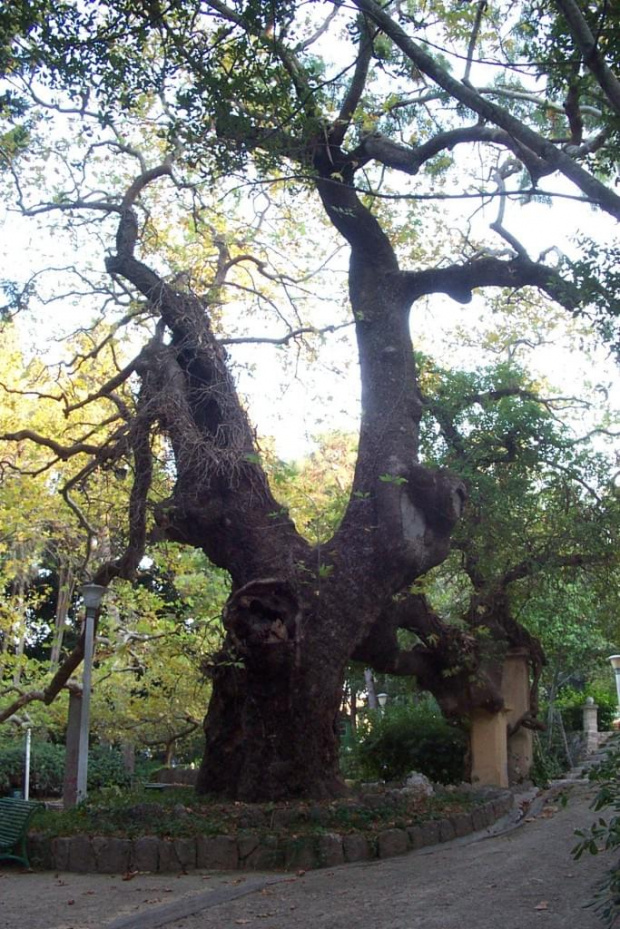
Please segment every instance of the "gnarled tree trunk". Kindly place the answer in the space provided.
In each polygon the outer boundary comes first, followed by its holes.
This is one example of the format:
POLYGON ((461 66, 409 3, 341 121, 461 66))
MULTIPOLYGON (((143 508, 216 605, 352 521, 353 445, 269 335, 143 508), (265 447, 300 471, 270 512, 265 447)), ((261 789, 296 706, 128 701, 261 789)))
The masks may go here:
MULTIPOLYGON (((407 667, 452 710, 476 706, 501 707, 501 699, 491 679, 471 687, 476 648, 463 664, 469 640, 447 629, 408 593, 411 582, 446 558, 452 529, 465 503, 464 484, 446 472, 431 472, 418 463, 418 434, 422 409, 409 330, 409 312, 414 301, 429 292, 443 291, 466 303, 477 284, 501 284, 517 275, 530 284, 531 267, 488 260, 423 273, 401 272, 391 244, 374 216, 360 201, 352 185, 356 162, 339 148, 337 131, 331 139, 322 137, 312 145, 319 194, 329 218, 350 245, 350 299, 356 330, 362 386, 362 413, 358 456, 349 505, 333 538, 315 549, 299 535, 287 513, 274 499, 221 346, 212 332, 207 302, 197 296, 174 289, 133 255, 138 231, 132 203, 155 171, 136 181, 121 207, 116 255, 106 261, 109 272, 124 278, 144 295, 162 322, 158 336, 144 349, 136 368, 143 381, 132 441, 135 454, 144 453, 154 423, 166 433, 175 458, 176 482, 172 497, 158 507, 156 516, 162 536, 202 548, 212 562, 229 571, 233 589, 223 616, 227 639, 212 670, 213 694, 205 724, 206 746, 197 789, 251 801, 303 796, 330 797, 342 791, 335 726, 347 661, 354 655, 379 668, 407 667), (402 650, 396 638, 399 627, 418 632, 423 646, 402 650)), ((134 511, 142 513, 146 483, 144 479, 134 492, 134 511)))

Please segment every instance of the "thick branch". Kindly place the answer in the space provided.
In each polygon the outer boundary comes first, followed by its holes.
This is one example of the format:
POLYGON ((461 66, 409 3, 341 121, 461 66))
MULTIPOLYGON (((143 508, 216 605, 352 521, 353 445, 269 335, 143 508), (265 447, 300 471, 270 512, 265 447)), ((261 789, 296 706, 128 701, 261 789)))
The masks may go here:
POLYGON ((620 82, 612 70, 608 67, 588 24, 581 10, 575 0, 555 0, 556 5, 568 23, 571 33, 587 67, 596 78, 608 101, 619 116, 620 114, 620 82))
POLYGON ((547 550, 528 557, 505 572, 498 585, 503 589, 515 582, 534 575, 548 568, 579 568, 587 565, 604 564, 609 564, 612 559, 608 557, 592 556, 585 552, 573 553, 562 555, 550 550, 547 550))
POLYGON ((12 703, 0 712, 0 723, 4 722, 14 715, 23 707, 35 701, 45 701, 45 691, 31 691, 21 695, 12 703))
POLYGON ((339 114, 330 131, 330 139, 336 147, 341 145, 364 90, 368 74, 369 67, 372 56, 372 42, 363 19, 359 25, 362 32, 358 56, 355 67, 353 78, 342 103, 339 114))
POLYGON ((157 511, 160 529, 167 537, 203 548, 213 562, 227 569, 239 584, 270 573, 259 561, 267 557, 271 566, 272 546, 279 545, 285 559, 302 559, 308 547, 295 530, 287 514, 272 495, 255 446, 254 435, 236 391, 223 348, 218 343, 210 326, 207 300, 175 290, 146 265, 133 257, 135 221, 132 209, 122 214, 117 236, 118 254, 107 259, 108 272, 122 276, 143 294, 172 333, 171 345, 154 348, 152 357, 145 357, 138 373, 153 380, 156 415, 171 440, 175 456, 176 482, 173 497, 157 511))
POLYGON ((379 672, 400 675, 414 675, 420 687, 433 693, 447 715, 464 715, 476 708, 483 708, 496 713, 503 705, 500 688, 501 682, 501 666, 483 669, 475 637, 443 622, 423 596, 404 593, 383 612, 353 656, 379 672), (408 648, 400 645, 398 638, 398 629, 414 633, 419 637, 420 643, 408 648))
POLYGON ((64 446, 54 440, 39 434, 29 429, 24 429, 11 433, 5 433, 0 435, 0 439, 8 441, 31 441, 40 446, 50 449, 57 457, 60 460, 66 461, 78 454, 97 455, 101 454, 101 447, 82 442, 77 442, 69 446, 64 446))
POLYGON ((478 125, 441 132, 422 145, 414 147, 402 145, 379 133, 374 133, 366 137, 351 156, 362 164, 369 159, 375 160, 386 166, 414 176, 426 162, 441 152, 452 149, 459 144, 478 142, 500 145, 512 151, 526 167, 535 183, 542 177, 555 170, 530 150, 521 145, 510 135, 501 129, 478 125))
POLYGON ((559 171, 574 183, 592 202, 597 203, 609 214, 620 220, 620 197, 543 136, 531 129, 507 111, 485 99, 475 88, 456 79, 428 53, 415 43, 375 0, 354 0, 357 7, 371 17, 419 69, 459 102, 506 131, 523 146, 530 149, 551 167, 559 171))
POLYGON ((553 269, 530 260, 523 255, 508 261, 487 257, 473 260, 464 265, 454 265, 443 268, 429 269, 417 272, 401 272, 406 284, 407 294, 412 302, 427 294, 443 292, 459 303, 466 304, 471 301, 474 289, 487 286, 516 288, 528 286, 537 287, 572 313, 582 304, 582 297, 577 287, 566 281, 553 269))

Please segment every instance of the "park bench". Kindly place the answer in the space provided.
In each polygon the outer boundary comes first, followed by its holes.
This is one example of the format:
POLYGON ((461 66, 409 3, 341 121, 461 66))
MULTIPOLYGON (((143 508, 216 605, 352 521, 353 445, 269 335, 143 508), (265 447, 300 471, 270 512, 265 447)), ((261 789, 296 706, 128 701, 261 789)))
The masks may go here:
POLYGON ((37 811, 44 808, 44 804, 15 798, 1 797, 0 802, 0 860, 5 859, 15 860, 23 864, 26 868, 30 868, 26 847, 26 838, 30 820, 37 811))

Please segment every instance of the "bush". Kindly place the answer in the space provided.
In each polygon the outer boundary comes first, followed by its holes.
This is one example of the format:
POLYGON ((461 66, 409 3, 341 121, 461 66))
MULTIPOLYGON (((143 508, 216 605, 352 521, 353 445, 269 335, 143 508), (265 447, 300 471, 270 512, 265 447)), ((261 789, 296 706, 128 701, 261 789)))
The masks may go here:
POLYGON ((567 765, 567 759, 564 751, 558 751, 556 747, 547 745, 547 739, 535 733, 533 747, 533 762, 529 776, 533 784, 538 787, 546 788, 551 780, 561 777, 566 769, 567 765))
MULTIPOLYGON (((63 783, 65 747, 47 742, 38 742, 33 740, 31 747, 30 786, 31 793, 36 796, 47 796, 60 795, 63 783)), ((0 742, 0 794, 6 794, 12 789, 23 788, 25 756, 25 739, 0 742)))
POLYGON ((387 707, 382 715, 374 714, 358 731, 350 743, 349 755, 362 779, 391 781, 403 779, 410 771, 418 771, 437 783, 460 783, 464 778, 465 757, 468 739, 462 729, 446 722, 434 701, 426 701, 419 704, 387 707))
POLYGON ((583 727, 583 708, 587 697, 592 697, 598 708, 598 731, 608 731, 612 729, 614 720, 617 714, 617 696, 614 689, 600 685, 587 685, 583 691, 578 691, 573 688, 567 687, 561 689, 556 698, 554 705, 561 713, 565 729, 569 731, 581 731, 583 727))
MULTIPOLYGON (((58 796, 62 795, 65 761, 65 747, 47 742, 32 740, 31 751, 30 788, 32 796, 58 796)), ((96 790, 106 787, 119 787, 124 788, 130 786, 131 778, 123 766, 122 754, 115 748, 98 745, 93 745, 89 752, 88 779, 88 791, 96 790)), ((7 740, 0 743, 0 795, 7 795, 12 789, 23 788, 25 755, 25 739, 7 740)))
MULTIPOLYGON (((608 748, 606 756, 602 763, 593 767, 590 772, 590 781, 598 783, 599 788, 591 808, 597 813, 609 808, 613 814, 608 818, 599 816, 589 829, 575 830, 580 840, 572 852, 573 857, 579 859, 585 852, 597 856, 601 850, 617 850, 620 844, 620 743, 615 737, 608 748)), ((620 918, 620 867, 617 862, 599 886, 594 897, 594 911, 607 926, 616 926, 620 918)))
POLYGON ((89 751, 88 776, 88 790, 92 791, 108 787, 129 787, 131 783, 131 776, 125 769, 121 752, 113 747, 99 745, 95 745, 89 751))

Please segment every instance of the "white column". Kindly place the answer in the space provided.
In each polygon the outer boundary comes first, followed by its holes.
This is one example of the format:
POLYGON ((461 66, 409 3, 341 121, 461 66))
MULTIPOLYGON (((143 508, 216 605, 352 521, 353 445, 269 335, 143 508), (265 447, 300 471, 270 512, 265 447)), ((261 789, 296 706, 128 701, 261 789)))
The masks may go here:
POLYGON ((84 643, 84 656, 83 685, 78 752, 77 779, 77 804, 86 799, 87 791, 88 758, 90 715, 90 704, 92 680, 92 661, 93 657, 95 610, 87 607, 85 620, 84 643))

